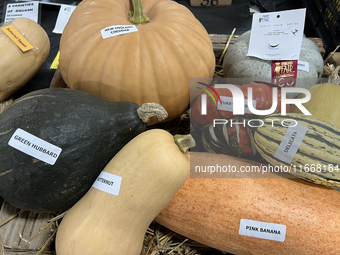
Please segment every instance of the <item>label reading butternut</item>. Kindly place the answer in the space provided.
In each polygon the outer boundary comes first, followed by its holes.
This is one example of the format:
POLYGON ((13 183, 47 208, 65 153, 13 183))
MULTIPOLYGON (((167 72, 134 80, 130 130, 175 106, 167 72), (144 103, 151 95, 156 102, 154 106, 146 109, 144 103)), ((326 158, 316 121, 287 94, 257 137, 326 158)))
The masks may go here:
POLYGON ((13 27, 13 25, 9 25, 1 28, 10 39, 24 52, 28 51, 34 48, 34 46, 28 42, 20 32, 13 27))
POLYGON ((122 177, 106 172, 102 171, 98 177, 95 181, 92 186, 93 187, 110 194, 118 196, 119 194, 121 184, 122 180, 122 177))

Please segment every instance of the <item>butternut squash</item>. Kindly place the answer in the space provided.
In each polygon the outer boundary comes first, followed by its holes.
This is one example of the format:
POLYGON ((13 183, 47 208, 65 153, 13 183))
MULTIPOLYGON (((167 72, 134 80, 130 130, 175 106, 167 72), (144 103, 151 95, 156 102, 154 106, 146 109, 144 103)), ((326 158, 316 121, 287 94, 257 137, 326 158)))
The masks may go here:
MULTIPOLYGON (((269 178, 188 178, 186 182, 170 202, 155 219, 160 224, 178 233, 211 247, 237 255, 246 254, 290 254, 340 254, 340 237, 339 233, 340 221, 340 192, 299 179, 283 178, 275 178, 275 173, 269 178), (286 225, 286 232, 284 241, 276 241, 241 235, 239 233, 241 219, 286 225)), ((239 168, 247 164, 241 159, 229 156, 195 152, 191 152, 191 175, 196 165, 220 164, 220 166, 232 164, 239 168)), ((261 166, 258 162, 253 162, 253 166, 261 166)))
POLYGON ((184 183, 189 173, 189 160, 179 149, 175 143, 173 136, 164 130, 152 129, 139 135, 132 140, 110 161, 89 191, 67 212, 58 229, 56 240, 56 251, 58 255, 139 255, 142 249, 143 239, 148 226, 157 215, 166 205, 184 183), (118 195, 113 195, 98 189, 98 184, 110 186, 110 181, 114 181, 114 187, 119 187, 116 181, 117 177, 121 177, 121 184, 118 195), (100 177, 104 174, 117 176, 110 180, 100 177))
MULTIPOLYGON (((34 21, 30 19, 22 17, 18 17, 2 25, 0 31, 0 91, 0 102, 2 102, 29 82, 38 71, 47 59, 50 49, 50 40, 44 28, 34 21), (4 31, 5 31, 16 36, 23 36, 23 40, 26 39, 33 48, 24 52, 11 39, 4 31)), ((29 49, 29 44, 22 43, 27 48, 23 50, 29 49)))

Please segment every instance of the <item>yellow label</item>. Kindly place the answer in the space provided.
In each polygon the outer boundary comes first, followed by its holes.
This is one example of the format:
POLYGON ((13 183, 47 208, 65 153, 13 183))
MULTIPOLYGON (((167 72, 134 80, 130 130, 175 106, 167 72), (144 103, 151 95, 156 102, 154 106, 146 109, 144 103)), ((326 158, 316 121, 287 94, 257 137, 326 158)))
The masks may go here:
POLYGON ((58 52, 50 67, 50 69, 57 69, 59 65, 59 59, 60 51, 58 51, 58 52))
POLYGON ((28 51, 34 48, 34 46, 29 43, 20 32, 15 29, 12 25, 8 25, 6 26, 1 28, 10 39, 24 52, 28 51))

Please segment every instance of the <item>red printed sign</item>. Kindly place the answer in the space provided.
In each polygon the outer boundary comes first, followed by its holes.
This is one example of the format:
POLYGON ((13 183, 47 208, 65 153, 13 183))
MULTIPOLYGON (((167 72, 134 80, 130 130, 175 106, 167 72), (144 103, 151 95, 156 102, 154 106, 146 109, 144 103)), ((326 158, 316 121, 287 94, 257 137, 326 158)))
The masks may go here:
POLYGON ((274 60, 276 61, 272 61, 272 83, 278 86, 283 87, 295 87, 296 83, 297 73, 298 68, 297 62, 298 64, 298 60, 274 60))

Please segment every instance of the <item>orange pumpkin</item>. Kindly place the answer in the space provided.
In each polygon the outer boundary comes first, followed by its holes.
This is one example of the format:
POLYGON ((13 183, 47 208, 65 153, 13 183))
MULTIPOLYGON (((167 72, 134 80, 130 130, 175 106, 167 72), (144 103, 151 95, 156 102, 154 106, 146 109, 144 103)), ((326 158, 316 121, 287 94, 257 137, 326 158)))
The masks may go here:
POLYGON ((172 0, 145 0, 142 6, 139 0, 118 0, 114 1, 100 0, 84 0, 77 7, 70 18, 64 30, 60 43, 60 69, 64 80, 70 88, 84 91, 93 94, 109 101, 131 101, 140 104, 147 102, 156 102, 164 106, 169 115, 166 121, 176 118, 182 113, 189 108, 190 94, 190 78, 208 78, 213 76, 215 65, 215 57, 210 37, 204 27, 186 7, 172 0), (138 31, 102 39, 101 30, 114 25, 135 25, 138 31), (143 25, 132 23, 129 18, 129 11, 133 11, 133 18, 143 25), (149 18, 149 22, 145 19, 145 15, 149 18))

